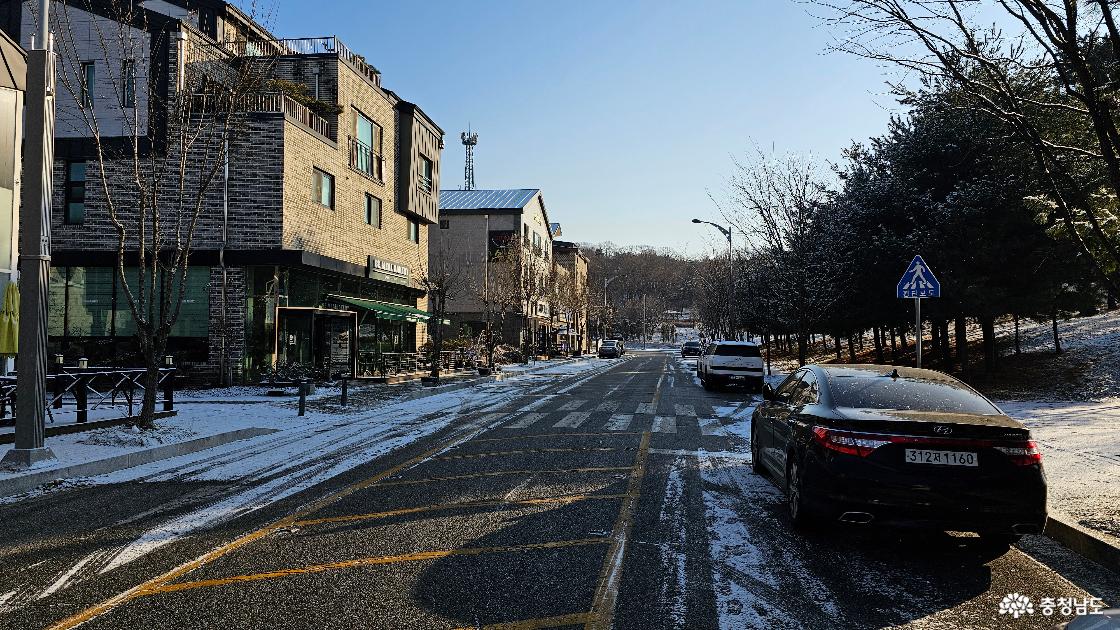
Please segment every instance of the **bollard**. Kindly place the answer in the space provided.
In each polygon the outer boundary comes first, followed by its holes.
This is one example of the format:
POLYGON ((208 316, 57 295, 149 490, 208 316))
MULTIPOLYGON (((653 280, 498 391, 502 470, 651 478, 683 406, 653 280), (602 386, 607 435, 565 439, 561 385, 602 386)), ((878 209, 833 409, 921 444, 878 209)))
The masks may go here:
POLYGON ((348 378, 345 376, 342 377, 341 391, 340 402, 340 406, 345 407, 348 405, 348 378))
POLYGON ((164 411, 170 411, 174 410, 174 392, 175 372, 172 354, 164 356, 164 365, 170 370, 164 380, 163 401, 163 407, 164 411))
POLYGON ((307 383, 307 379, 297 379, 299 397, 298 410, 298 416, 304 416, 306 411, 306 399, 308 391, 307 383))
POLYGON ((87 395, 88 377, 83 375, 77 378, 74 393, 77 411, 76 416, 78 423, 85 423, 88 418, 87 395))

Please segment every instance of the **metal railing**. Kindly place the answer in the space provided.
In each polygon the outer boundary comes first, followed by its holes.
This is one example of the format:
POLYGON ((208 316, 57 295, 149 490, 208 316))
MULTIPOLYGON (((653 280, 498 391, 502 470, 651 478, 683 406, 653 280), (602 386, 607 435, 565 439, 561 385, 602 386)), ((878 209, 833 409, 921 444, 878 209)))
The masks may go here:
POLYGON ((199 112, 232 110, 245 112, 282 113, 289 119, 305 127, 316 134, 333 141, 328 121, 314 113, 308 108, 285 94, 277 93, 250 94, 241 96, 234 102, 229 98, 221 95, 197 94, 193 96, 192 108, 199 112))
POLYGON ((371 148, 364 143, 352 137, 348 137, 349 141, 349 145, 350 167, 372 178, 379 180, 383 180, 383 157, 373 152, 371 148))
POLYGON ((301 55, 335 54, 341 60, 375 84, 380 86, 380 73, 365 61, 364 57, 352 51, 335 36, 249 41, 237 41, 223 42, 223 46, 232 54, 238 56, 301 55))
MULTIPOLYGON (((422 372, 431 369, 430 359, 426 355, 419 353, 394 353, 390 352, 378 353, 374 351, 364 351, 359 353, 358 362, 358 376, 389 376, 422 372)), ((441 369, 450 370, 458 364, 466 365, 469 361, 465 353, 456 350, 440 351, 439 360, 441 369)))
MULTIPOLYGON (((145 389, 146 370, 142 368, 110 369, 64 367, 55 373, 46 375, 47 398, 44 402, 49 422, 54 423, 56 413, 66 413, 65 408, 72 406, 78 423, 87 422, 90 411, 120 407, 121 412, 127 407, 127 416, 134 416, 135 409, 142 401, 145 389)), ((0 424, 12 424, 17 408, 17 376, 0 377, 0 424)), ((159 368, 158 386, 162 392, 163 411, 174 410, 174 396, 176 368, 159 368)))

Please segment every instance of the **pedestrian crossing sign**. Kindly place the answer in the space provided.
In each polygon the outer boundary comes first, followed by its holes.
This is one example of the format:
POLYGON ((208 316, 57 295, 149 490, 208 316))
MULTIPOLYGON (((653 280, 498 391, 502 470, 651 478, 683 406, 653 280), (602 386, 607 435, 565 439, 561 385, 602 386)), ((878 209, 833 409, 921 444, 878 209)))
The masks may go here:
POLYGON ((920 255, 914 258, 898 283, 896 292, 897 298, 940 298, 940 284, 920 255))

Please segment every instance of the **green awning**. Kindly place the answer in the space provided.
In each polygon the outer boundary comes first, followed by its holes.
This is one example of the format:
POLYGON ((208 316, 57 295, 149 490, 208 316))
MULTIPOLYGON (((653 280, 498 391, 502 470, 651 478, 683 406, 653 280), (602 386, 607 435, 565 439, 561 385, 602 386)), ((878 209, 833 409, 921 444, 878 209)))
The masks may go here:
MULTIPOLYGON (((346 304, 369 311, 375 314, 377 318, 393 321, 403 321, 427 323, 434 319, 431 313, 410 306, 348 296, 329 294, 326 299, 346 304)), ((450 320, 443 320, 443 324, 450 324, 450 320)))

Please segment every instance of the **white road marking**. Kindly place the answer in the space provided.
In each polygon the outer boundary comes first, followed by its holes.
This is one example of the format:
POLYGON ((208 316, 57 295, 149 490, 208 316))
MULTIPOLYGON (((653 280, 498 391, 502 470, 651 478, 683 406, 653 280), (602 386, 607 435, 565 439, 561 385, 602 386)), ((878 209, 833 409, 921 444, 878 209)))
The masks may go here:
POLYGON ((657 407, 655 403, 640 403, 637 408, 635 413, 638 414, 655 415, 657 407))
POLYGON ((578 409, 584 405, 588 401, 582 400, 573 400, 557 408, 558 411, 573 411, 578 409))
POLYGON ((674 449, 650 449, 648 453, 652 454, 678 456, 688 456, 700 458, 716 458, 732 460, 742 460, 751 461, 751 456, 747 453, 743 453, 723 451, 705 451, 701 450, 697 451, 674 449))
POLYGON ((568 414, 561 420, 554 425, 554 428, 576 428, 585 423, 591 414, 588 412, 573 412, 568 414))
POLYGON ((728 436, 729 434, 717 418, 704 418, 699 420, 699 423, 702 435, 728 436))
POLYGON ((595 411, 601 411, 612 412, 616 410, 619 406, 619 401, 615 400, 611 401, 605 401, 598 405, 595 409, 595 411))
POLYGON ((656 416, 651 429, 653 432, 666 433, 676 433, 677 431, 676 416, 656 416))
POLYGON ((693 405, 683 404, 674 404, 675 412, 677 416, 683 416, 694 417, 697 415, 695 409, 693 405))
POLYGON ((506 428, 513 429, 517 429, 526 428, 534 424, 544 418, 548 414, 542 413, 526 413, 525 415, 510 424, 506 425, 506 428))
POLYGON ((482 424, 487 424, 495 421, 500 418, 508 416, 508 414, 502 413, 489 413, 481 416, 475 421, 482 424))
POLYGON ((633 414, 616 414, 609 419, 605 426, 605 430, 616 431, 622 431, 627 429, 633 419, 633 414))

